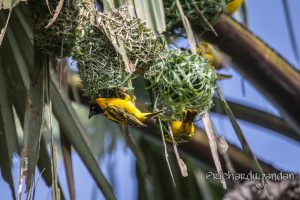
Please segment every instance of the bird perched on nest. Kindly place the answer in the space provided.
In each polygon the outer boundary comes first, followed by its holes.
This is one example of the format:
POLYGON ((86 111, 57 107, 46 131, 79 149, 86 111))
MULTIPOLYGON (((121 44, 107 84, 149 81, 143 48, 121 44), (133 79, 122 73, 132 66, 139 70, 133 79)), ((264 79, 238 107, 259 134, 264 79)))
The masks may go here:
POLYGON ((226 8, 226 12, 231 15, 232 14, 240 8, 243 3, 243 0, 232 0, 227 4, 226 8))
POLYGON ((144 122, 149 119, 157 115, 163 111, 160 111, 152 113, 145 113, 141 112, 138 108, 136 108, 133 102, 135 102, 127 95, 126 94, 124 99, 118 98, 98 98, 91 104, 90 109, 89 118, 90 118, 94 115, 103 113, 110 120, 120 124, 126 124, 138 127, 145 126, 144 122))
POLYGON ((197 46, 197 53, 201 55, 208 60, 209 63, 217 69, 221 69, 224 65, 223 60, 224 56, 212 45, 206 42, 199 42, 197 46))
MULTIPOLYGON (((170 123, 173 134, 174 140, 178 143, 187 142, 194 136, 195 128, 193 122, 197 114, 197 111, 193 110, 184 110, 182 113, 182 119, 181 121, 175 120, 170 123)), ((172 142, 172 139, 170 135, 168 134, 169 135, 165 135, 165 137, 166 141, 171 142, 172 142)))
MULTIPOLYGON (((197 46, 197 53, 201 55, 208 60, 208 63, 216 69, 220 69, 224 67, 225 66, 227 66, 230 61, 229 57, 224 54, 216 49, 214 46, 206 42, 199 42, 197 46)), ((220 80, 228 79, 232 77, 233 76, 229 75, 217 73, 217 79, 220 80)))

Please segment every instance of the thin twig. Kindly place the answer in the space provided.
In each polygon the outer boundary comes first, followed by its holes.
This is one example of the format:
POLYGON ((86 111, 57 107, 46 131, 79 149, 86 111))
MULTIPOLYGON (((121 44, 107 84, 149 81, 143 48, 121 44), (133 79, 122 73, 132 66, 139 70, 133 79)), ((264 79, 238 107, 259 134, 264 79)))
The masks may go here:
POLYGON ((191 27, 191 25, 188 19, 185 15, 183 9, 179 0, 176 0, 176 4, 181 16, 184 27, 186 31, 190 47, 191 51, 193 54, 196 53, 196 40, 194 36, 193 31, 191 27))
POLYGON ((64 0, 60 0, 56 8, 53 16, 49 21, 49 23, 44 27, 47 28, 53 24, 57 18, 63 6, 64 2, 64 0))
POLYGON ((159 117, 158 118, 160 129, 161 135, 163 143, 165 156, 166 160, 169 170, 174 186, 175 188, 176 186, 175 182, 172 171, 168 158, 167 146, 165 140, 164 134, 161 121, 159 117))
POLYGON ((37 187, 38 181, 39 183, 40 178, 45 170, 47 168, 44 168, 40 173, 37 179, 37 180, 34 185, 32 195, 32 199, 34 200, 35 198, 35 192, 37 187))
POLYGON ((284 0, 282 0, 282 2, 285 14, 286 21, 290 38, 289 37, 292 46, 294 55, 298 63, 299 64, 300 64, 299 53, 298 49, 297 42, 295 35, 295 33, 292 22, 292 18, 290 12, 288 4, 288 1, 284 0))
MULTIPOLYGON (((217 170, 217 173, 222 174, 222 168, 218 153, 216 138, 208 113, 204 113, 202 116, 202 121, 207 135, 209 140, 209 144, 210 146, 211 152, 214 162, 215 166, 217 170)), ((224 189, 227 189, 226 183, 224 179, 220 179, 220 180, 222 184, 224 189)))
POLYGON ((200 15, 205 22, 209 27, 211 30, 215 35, 216 36, 218 36, 217 32, 215 30, 211 24, 209 22, 200 9, 199 9, 194 0, 191 1, 193 5, 194 5, 196 10, 200 15))
POLYGON ((187 177, 188 175, 186 164, 184 162, 180 157, 178 152, 177 145, 177 144, 174 139, 172 130, 170 124, 168 124, 169 133, 170 133, 172 139, 173 147, 176 157, 178 164, 180 168, 181 173, 183 177, 187 177))

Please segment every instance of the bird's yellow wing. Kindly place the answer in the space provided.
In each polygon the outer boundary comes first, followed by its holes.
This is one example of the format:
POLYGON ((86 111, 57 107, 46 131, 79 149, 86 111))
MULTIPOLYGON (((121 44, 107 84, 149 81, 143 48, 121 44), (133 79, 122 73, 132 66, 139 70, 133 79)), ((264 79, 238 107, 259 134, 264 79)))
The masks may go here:
POLYGON ((147 126, 144 124, 139 120, 131 114, 125 111, 122 107, 115 105, 108 105, 105 109, 104 113, 107 118, 115 122, 123 124, 126 124, 139 127, 142 126, 147 126))
MULTIPOLYGON (((171 122, 171 128, 173 132, 173 136, 175 141, 178 143, 186 142, 190 141, 194 134, 194 126, 193 122, 197 114, 197 111, 193 110, 183 110, 182 115, 182 119, 181 121, 177 121, 175 120, 171 122)), ((165 137, 166 141, 171 142, 172 142, 172 139, 170 135, 169 134, 165 134, 165 137)))

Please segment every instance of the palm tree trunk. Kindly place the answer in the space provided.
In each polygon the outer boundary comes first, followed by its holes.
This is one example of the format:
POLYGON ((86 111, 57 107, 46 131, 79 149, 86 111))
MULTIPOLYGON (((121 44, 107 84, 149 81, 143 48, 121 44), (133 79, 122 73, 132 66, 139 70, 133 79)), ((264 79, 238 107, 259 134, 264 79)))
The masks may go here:
MULTIPOLYGON (((236 63, 235 68, 249 80, 267 97, 271 100, 274 105, 278 108, 282 115, 282 116, 297 133, 300 134, 300 75, 298 71, 284 59, 257 37, 251 33, 240 24, 228 16, 222 15, 218 23, 214 27, 219 35, 219 38, 210 32, 203 34, 202 37, 212 43, 218 45, 220 49, 232 57, 234 63, 236 63)), ((193 22, 193 27, 196 33, 201 33, 201 26, 193 22)))

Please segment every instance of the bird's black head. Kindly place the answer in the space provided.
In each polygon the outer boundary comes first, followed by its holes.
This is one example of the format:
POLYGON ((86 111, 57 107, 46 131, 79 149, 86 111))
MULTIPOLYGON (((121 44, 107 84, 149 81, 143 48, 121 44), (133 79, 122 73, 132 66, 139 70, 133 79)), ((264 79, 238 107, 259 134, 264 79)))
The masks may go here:
POLYGON ((100 114, 103 113, 103 112, 97 103, 92 103, 90 106, 89 119, 94 115, 100 114))

